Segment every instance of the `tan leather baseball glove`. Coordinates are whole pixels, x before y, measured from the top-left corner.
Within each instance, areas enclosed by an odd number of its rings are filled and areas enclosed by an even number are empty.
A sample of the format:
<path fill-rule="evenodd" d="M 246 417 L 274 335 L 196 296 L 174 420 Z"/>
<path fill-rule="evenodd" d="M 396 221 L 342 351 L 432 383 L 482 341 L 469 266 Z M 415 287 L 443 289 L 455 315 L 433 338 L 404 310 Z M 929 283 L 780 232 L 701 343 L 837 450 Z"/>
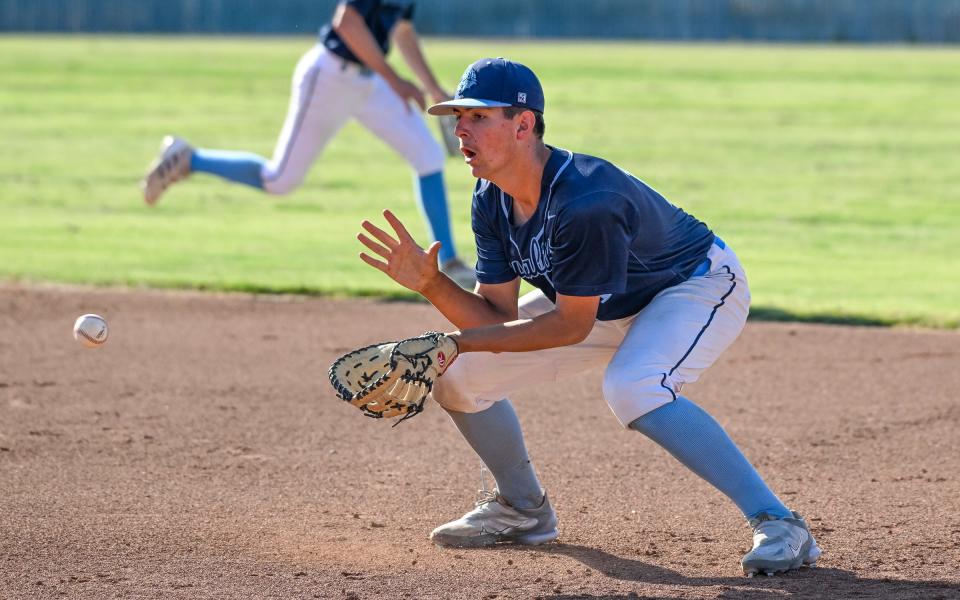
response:
<path fill-rule="evenodd" d="M 402 417 L 398 423 L 421 412 L 427 396 L 431 391 L 436 378 L 442 375 L 459 354 L 456 340 L 442 333 L 428 332 L 421 336 L 400 341 L 370 345 L 345 354 L 333 362 L 329 370 L 329 379 L 338 397 L 361 409 L 366 416 L 374 418 L 385 418 Z"/>

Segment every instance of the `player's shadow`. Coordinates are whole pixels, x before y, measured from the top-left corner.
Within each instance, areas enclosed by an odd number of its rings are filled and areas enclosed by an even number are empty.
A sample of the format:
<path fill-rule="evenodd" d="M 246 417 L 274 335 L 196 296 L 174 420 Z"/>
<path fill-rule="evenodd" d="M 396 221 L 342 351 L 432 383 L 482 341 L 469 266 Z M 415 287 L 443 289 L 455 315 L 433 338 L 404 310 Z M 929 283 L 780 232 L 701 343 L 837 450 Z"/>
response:
<path fill-rule="evenodd" d="M 683 586 L 715 586 L 722 589 L 716 598 L 726 600 L 742 599 L 751 600 L 821 597 L 834 599 L 871 597 L 894 598 L 922 598 L 926 600 L 944 600 L 960 598 L 960 584 L 942 581 L 915 581 L 884 578 L 865 578 L 841 569 L 818 567 L 798 570 L 772 577 L 690 577 L 667 568 L 632 559 L 624 558 L 593 548 L 573 544 L 555 543 L 534 548 L 540 552 L 567 556 L 612 579 L 651 584 Z M 617 594 L 598 598 L 653 598 L 646 596 Z M 584 596 L 558 594 L 546 597 L 554 599 L 584 597 Z M 594 600 L 599 596 L 586 596 Z"/>

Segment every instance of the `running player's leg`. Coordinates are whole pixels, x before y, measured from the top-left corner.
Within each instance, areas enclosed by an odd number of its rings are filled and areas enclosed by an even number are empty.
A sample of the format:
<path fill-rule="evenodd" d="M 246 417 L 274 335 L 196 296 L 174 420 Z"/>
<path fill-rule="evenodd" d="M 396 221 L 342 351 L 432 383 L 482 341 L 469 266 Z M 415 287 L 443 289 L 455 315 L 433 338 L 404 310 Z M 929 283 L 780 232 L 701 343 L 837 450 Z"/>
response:
<path fill-rule="evenodd" d="M 190 166 L 191 172 L 200 172 L 216 175 L 229 181 L 250 186 L 259 189 L 263 189 L 262 172 L 267 162 L 262 156 L 250 152 L 196 148 L 191 155 Z"/>
<path fill-rule="evenodd" d="M 402 156 L 414 170 L 414 191 L 428 227 L 431 238 L 442 243 L 439 259 L 442 264 L 456 257 L 456 252 L 451 227 L 446 190 L 443 179 L 444 152 L 431 134 L 417 106 L 407 106 L 380 76 L 374 76 L 374 91 L 356 116 L 360 122 Z"/>
<path fill-rule="evenodd" d="M 189 167 L 182 163 L 179 179 L 193 172 L 203 172 L 221 177 L 229 181 L 246 185 L 275 194 L 286 194 L 299 186 L 312 163 L 326 144 L 348 119 L 353 108 L 363 100 L 362 95 L 369 92 L 369 80 L 357 85 L 358 74 L 354 71 L 344 72 L 340 67 L 341 63 L 330 57 L 324 48 L 317 45 L 302 56 L 294 71 L 288 113 L 276 145 L 273 159 L 269 161 L 254 153 L 239 151 L 192 148 L 182 140 L 172 138 L 159 162 L 168 154 L 173 158 L 188 158 Z M 160 191 L 151 194 L 147 201 L 152 204 L 167 185 L 150 185 L 155 166 L 145 181 L 145 194 L 151 187 Z"/>
<path fill-rule="evenodd" d="M 344 68 L 344 62 L 318 44 L 303 56 L 294 73 L 291 96 L 287 117 L 277 141 L 272 159 L 262 169 L 263 190 L 273 194 L 286 194 L 299 187 L 312 164 L 328 143 L 350 118 L 358 105 L 362 104 L 371 92 L 371 80 L 354 67 Z"/>

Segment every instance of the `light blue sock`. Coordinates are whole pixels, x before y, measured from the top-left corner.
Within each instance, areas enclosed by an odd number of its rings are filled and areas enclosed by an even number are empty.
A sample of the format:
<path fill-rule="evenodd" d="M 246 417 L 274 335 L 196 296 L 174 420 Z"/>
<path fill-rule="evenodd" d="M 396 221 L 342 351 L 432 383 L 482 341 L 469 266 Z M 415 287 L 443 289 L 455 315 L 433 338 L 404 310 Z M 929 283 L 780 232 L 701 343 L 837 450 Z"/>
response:
<path fill-rule="evenodd" d="M 771 490 L 721 426 L 705 410 L 683 397 L 678 396 L 676 400 L 632 421 L 630 428 L 641 432 L 668 451 L 684 465 L 730 498 L 748 519 L 764 512 L 776 517 L 792 516 L 787 508 Z"/>
<path fill-rule="evenodd" d="M 441 264 L 456 256 L 456 249 L 453 241 L 445 187 L 442 170 L 433 174 L 417 177 L 415 183 L 415 191 L 420 208 L 428 224 L 429 234 L 433 240 L 440 241 L 442 246 L 439 252 L 439 260 Z"/>
<path fill-rule="evenodd" d="M 543 492 L 527 453 L 519 420 L 509 400 L 501 400 L 479 413 L 448 412 L 461 433 L 495 478 L 499 492 L 510 504 L 518 508 L 534 508 L 542 504 Z"/>
<path fill-rule="evenodd" d="M 263 189 L 262 170 L 267 161 L 263 158 L 253 153 L 221 150 L 195 149 L 191 158 L 191 171 L 213 174 L 234 182 L 244 184 L 259 189 Z"/>

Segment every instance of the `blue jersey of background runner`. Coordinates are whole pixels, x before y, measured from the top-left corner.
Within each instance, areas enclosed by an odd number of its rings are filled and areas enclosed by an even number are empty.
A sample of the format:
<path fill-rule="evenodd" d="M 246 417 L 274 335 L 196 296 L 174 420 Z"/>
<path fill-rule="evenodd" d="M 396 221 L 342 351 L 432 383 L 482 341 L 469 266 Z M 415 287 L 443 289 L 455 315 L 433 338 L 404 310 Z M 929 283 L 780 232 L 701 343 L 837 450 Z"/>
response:
<path fill-rule="evenodd" d="M 414 0 L 346 0 L 340 4 L 345 4 L 356 10 L 362 17 L 384 55 L 388 53 L 390 45 L 390 33 L 399 20 L 412 20 L 414 9 Z M 334 30 L 331 25 L 327 24 L 320 31 L 320 39 L 322 44 L 332 52 L 347 60 L 361 64 L 361 60 L 354 55 Z"/>

